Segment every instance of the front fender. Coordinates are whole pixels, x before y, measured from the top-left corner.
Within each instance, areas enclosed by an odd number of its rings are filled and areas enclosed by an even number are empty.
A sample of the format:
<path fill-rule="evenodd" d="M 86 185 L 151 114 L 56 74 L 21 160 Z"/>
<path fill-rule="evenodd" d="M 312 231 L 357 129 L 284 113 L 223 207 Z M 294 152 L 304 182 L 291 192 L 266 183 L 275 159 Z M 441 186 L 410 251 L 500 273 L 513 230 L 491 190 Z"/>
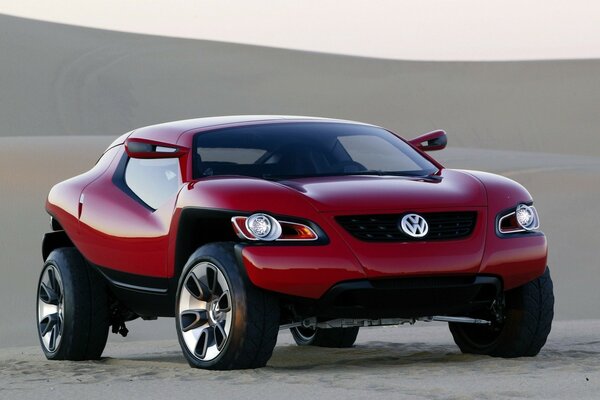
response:
<path fill-rule="evenodd" d="M 533 202 L 532 196 L 523 186 L 508 178 L 489 173 L 473 171 L 465 171 L 480 180 L 485 187 L 488 205 L 488 219 L 485 250 L 479 273 L 501 276 L 503 280 L 504 290 L 508 290 L 522 285 L 537 278 L 543 274 L 547 265 L 547 241 L 545 235 L 541 232 L 531 232 L 523 234 L 516 234 L 499 236 L 496 227 L 498 214 L 514 207 L 521 203 L 529 204 Z"/>
<path fill-rule="evenodd" d="M 338 235 L 327 220 L 299 193 L 278 183 L 250 178 L 235 177 L 219 179 L 206 178 L 190 183 L 180 192 L 171 228 L 172 232 L 179 227 L 190 225 L 188 219 L 193 215 L 205 221 L 210 219 L 199 217 L 205 214 L 217 222 L 211 223 L 216 231 L 221 230 L 226 222 L 233 235 L 233 228 L 229 219 L 237 213 L 246 214 L 257 212 L 265 212 L 275 216 L 285 216 L 313 222 L 327 234 L 327 242 L 305 244 L 276 242 L 276 244 L 260 243 L 239 245 L 239 260 L 244 266 L 252 283 L 263 289 L 301 297 L 318 298 L 334 284 L 342 280 L 360 279 L 365 278 L 364 270 L 348 246 Z M 176 252 L 177 243 L 185 243 L 178 238 L 171 246 L 173 252 L 169 258 L 175 261 L 169 276 L 177 275 L 178 268 L 186 254 L 181 245 Z M 219 240 L 230 240 L 225 235 L 222 231 Z M 194 230 L 185 229 L 186 233 Z"/>

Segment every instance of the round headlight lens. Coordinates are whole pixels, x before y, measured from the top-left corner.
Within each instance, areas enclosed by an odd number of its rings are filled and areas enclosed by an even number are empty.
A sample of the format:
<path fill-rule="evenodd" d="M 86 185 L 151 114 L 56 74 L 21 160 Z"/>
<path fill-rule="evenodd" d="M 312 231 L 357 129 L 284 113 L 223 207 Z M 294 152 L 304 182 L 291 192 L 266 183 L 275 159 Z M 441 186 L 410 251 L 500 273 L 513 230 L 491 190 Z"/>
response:
<path fill-rule="evenodd" d="M 278 221 L 266 214 L 253 214 L 246 219 L 246 227 L 250 233 L 260 240 L 271 241 L 277 239 L 282 234 L 282 229 Z"/>
<path fill-rule="evenodd" d="M 529 230 L 537 229 L 539 226 L 539 221 L 537 213 L 534 207 L 522 204 L 516 208 L 515 214 L 517 222 L 522 229 Z"/>

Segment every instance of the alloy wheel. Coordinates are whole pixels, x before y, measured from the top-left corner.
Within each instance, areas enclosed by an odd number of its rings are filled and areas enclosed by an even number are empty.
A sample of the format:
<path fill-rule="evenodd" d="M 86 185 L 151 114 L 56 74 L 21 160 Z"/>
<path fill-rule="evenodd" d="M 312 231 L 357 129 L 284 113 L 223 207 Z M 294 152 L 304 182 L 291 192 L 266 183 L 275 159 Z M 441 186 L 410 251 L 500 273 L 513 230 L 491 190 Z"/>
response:
<path fill-rule="evenodd" d="M 56 352 L 60 344 L 63 332 L 64 308 L 64 292 L 61 277 L 57 269 L 52 265 L 48 265 L 43 272 L 39 283 L 37 307 L 38 311 L 38 327 L 40 336 L 43 344 L 46 350 L 51 353 Z"/>
<path fill-rule="evenodd" d="M 205 361 L 211 361 L 218 357 L 226 346 L 230 334 L 232 319 L 232 306 L 230 289 L 226 278 L 217 266 L 209 262 L 201 262 L 193 267 L 188 273 L 184 280 L 179 298 L 178 311 L 179 324 L 185 344 L 190 353 L 200 360 Z"/>

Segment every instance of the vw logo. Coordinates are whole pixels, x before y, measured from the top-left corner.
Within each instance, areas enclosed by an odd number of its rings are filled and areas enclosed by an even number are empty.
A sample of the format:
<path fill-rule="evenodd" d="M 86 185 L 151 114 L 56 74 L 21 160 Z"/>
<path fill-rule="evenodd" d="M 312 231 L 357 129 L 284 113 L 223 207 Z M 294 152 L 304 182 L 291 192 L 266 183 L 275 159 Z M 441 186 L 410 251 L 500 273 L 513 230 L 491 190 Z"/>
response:
<path fill-rule="evenodd" d="M 421 238 L 425 236 L 428 232 L 428 224 L 424 218 L 417 214 L 406 214 L 401 220 L 399 224 L 402 231 L 408 235 L 417 238 Z"/>

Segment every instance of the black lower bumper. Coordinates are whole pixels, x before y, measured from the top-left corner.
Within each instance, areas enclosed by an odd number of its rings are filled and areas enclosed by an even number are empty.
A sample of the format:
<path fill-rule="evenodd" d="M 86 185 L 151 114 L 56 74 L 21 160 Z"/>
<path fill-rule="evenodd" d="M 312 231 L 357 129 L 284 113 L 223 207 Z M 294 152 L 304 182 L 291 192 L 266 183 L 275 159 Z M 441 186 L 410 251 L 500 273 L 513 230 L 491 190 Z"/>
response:
<path fill-rule="evenodd" d="M 502 290 L 502 283 L 499 278 L 488 276 L 461 276 L 459 277 L 433 277 L 351 281 L 340 283 L 332 287 L 315 305 L 316 316 L 320 318 L 366 318 L 370 319 L 387 318 L 414 318 L 437 315 L 467 315 L 473 311 L 487 307 L 499 296 Z"/>

